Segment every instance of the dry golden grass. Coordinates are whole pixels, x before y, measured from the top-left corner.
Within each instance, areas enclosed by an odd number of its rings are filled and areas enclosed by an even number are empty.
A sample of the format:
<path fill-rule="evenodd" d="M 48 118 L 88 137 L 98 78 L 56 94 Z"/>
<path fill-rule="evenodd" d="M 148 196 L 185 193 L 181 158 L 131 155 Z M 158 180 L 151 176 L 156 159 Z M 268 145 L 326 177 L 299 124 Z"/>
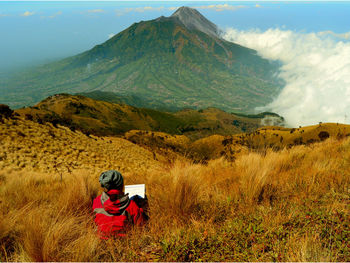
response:
<path fill-rule="evenodd" d="M 98 100 L 95 100 L 87 97 L 64 94 L 50 96 L 33 107 L 18 109 L 17 108 L 16 113 L 24 117 L 29 116 L 34 120 L 54 119 L 57 121 L 57 117 L 65 119 L 69 123 L 76 127 L 94 134 L 105 135 L 121 134 L 129 128 L 125 127 L 132 127 L 142 129 L 151 130 L 152 126 L 156 126 L 157 122 L 149 116 L 142 114 L 141 110 L 125 104 L 116 104 Z"/>
<path fill-rule="evenodd" d="M 136 171 L 142 172 L 153 166 L 159 166 L 159 162 L 155 161 L 152 153 L 124 139 L 113 137 L 105 137 L 87 136 L 78 131 L 74 132 L 67 128 L 62 126 L 56 128 L 49 124 L 42 125 L 37 123 L 20 119 L 6 120 L 0 124 L 0 139 L 2 147 L 0 149 L 0 169 L 9 169 L 30 171 L 47 172 L 58 174 L 78 169 L 91 169 L 97 172 L 107 169 L 118 169 L 123 172 Z"/>
<path fill-rule="evenodd" d="M 195 141 L 190 141 L 186 136 L 180 135 L 170 135 L 165 133 L 134 130 L 130 131 L 125 134 L 125 138 L 146 149 L 154 153 L 155 158 L 164 162 L 167 159 L 173 160 L 181 158 L 181 156 L 188 158 L 196 162 L 205 162 L 208 160 L 223 157 L 230 161 L 233 161 L 240 156 L 246 154 L 252 150 L 262 153 L 265 153 L 267 149 L 272 149 L 278 151 L 298 145 L 307 145 L 311 146 L 314 143 L 322 141 L 328 138 L 341 139 L 350 136 L 350 125 L 330 123 L 316 125 L 298 128 L 297 129 L 278 127 L 263 127 L 251 133 L 239 134 L 229 136 L 213 135 L 199 139 Z"/>
<path fill-rule="evenodd" d="M 257 152 L 264 153 L 267 149 L 271 149 L 278 151 L 298 145 L 311 145 L 317 142 L 323 141 L 328 138 L 341 139 L 350 136 L 350 125 L 331 123 L 325 123 L 318 125 L 296 128 L 273 127 L 275 126 L 260 128 L 251 133 L 236 134 L 229 136 L 221 136 L 215 135 L 195 141 L 190 147 L 194 153 L 194 156 L 204 159 L 213 159 L 222 156 L 229 160 L 234 160 L 240 156 L 245 154 L 249 151 L 253 150 Z"/>
<path fill-rule="evenodd" d="M 235 162 L 229 162 L 223 158 L 209 161 L 206 165 L 192 163 L 183 159 L 167 165 L 154 161 L 150 152 L 117 138 L 107 141 L 101 138 L 92 138 L 60 128 L 56 129 L 50 126 L 25 127 L 25 123 L 18 120 L 17 126 L 11 122 L 5 124 L 8 130 L 1 130 L 1 140 L 6 146 L 6 159 L 1 159 L 0 186 L 0 261 L 201 261 L 350 261 L 349 245 L 350 231 L 349 217 L 350 203 L 350 139 L 337 140 L 333 138 L 308 146 L 302 145 L 276 152 L 270 149 L 260 153 L 252 152 L 238 156 Z M 101 159 L 110 151 L 114 154 L 119 144 L 119 159 L 108 159 L 111 165 L 130 166 L 130 170 L 124 169 L 125 184 L 145 183 L 147 187 L 150 220 L 144 228 L 135 228 L 125 238 L 102 241 L 96 235 L 96 228 L 93 223 L 92 201 L 100 192 L 98 177 L 102 168 L 93 168 L 97 165 L 109 165 Z M 88 155 L 94 149 L 95 156 L 74 158 L 75 154 L 67 155 L 79 164 L 71 172 L 63 171 L 62 181 L 52 166 L 53 160 L 61 155 L 63 150 L 81 145 Z M 39 169 L 35 170 L 29 164 L 21 168 L 15 161 L 16 156 L 22 158 L 26 153 L 15 147 L 23 147 L 34 144 L 39 143 L 48 156 L 46 160 L 48 169 L 41 169 L 41 159 L 29 154 L 28 162 L 37 161 Z M 66 146 L 59 140 L 55 149 L 51 146 L 50 131 L 64 139 Z M 20 129 L 26 136 L 17 137 Z M 39 157 L 39 146 L 35 152 Z M 40 137 L 35 129 L 40 129 Z M 28 135 L 33 132 L 33 139 Z"/>
<path fill-rule="evenodd" d="M 172 135 L 162 132 L 158 132 L 139 130 L 132 130 L 125 133 L 124 137 L 128 140 L 152 152 L 155 159 L 164 162 L 173 161 L 177 159 L 182 159 L 186 155 L 191 144 L 191 142 L 189 138 L 183 135 Z"/>
<path fill-rule="evenodd" d="M 256 131 L 250 134 L 245 136 L 247 143 L 257 148 L 266 147 L 275 147 L 282 148 L 286 146 L 291 146 L 305 144 L 311 144 L 315 142 L 323 141 L 329 137 L 334 137 L 338 139 L 346 137 L 350 135 L 350 125 L 341 124 L 333 123 L 321 123 L 318 125 L 308 126 L 296 128 L 270 127 L 265 127 L 257 129 Z M 244 138 L 244 135 L 240 136 Z"/>

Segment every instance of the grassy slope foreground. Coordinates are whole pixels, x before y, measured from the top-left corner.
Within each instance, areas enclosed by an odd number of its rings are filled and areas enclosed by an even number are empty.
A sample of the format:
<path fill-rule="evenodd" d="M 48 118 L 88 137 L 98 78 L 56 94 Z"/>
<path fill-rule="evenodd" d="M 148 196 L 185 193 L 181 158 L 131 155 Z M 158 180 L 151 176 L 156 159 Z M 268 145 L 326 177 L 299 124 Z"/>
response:
<path fill-rule="evenodd" d="M 234 163 L 222 159 L 210 160 L 207 165 L 194 164 L 183 159 L 170 164 L 154 160 L 152 153 L 121 139 L 89 137 L 62 127 L 56 128 L 49 124 L 41 125 L 27 120 L 3 120 L 0 124 L 1 155 L 0 160 L 0 261 L 232 261 L 350 261 L 349 245 L 350 231 L 349 221 L 350 187 L 350 139 L 346 137 L 337 139 L 333 138 L 307 146 L 299 145 L 277 151 L 266 148 L 264 152 L 249 151 L 237 157 Z M 124 172 L 126 184 L 146 183 L 150 206 L 150 220 L 144 228 L 131 231 L 126 238 L 102 241 L 97 237 L 91 210 L 92 200 L 99 192 L 98 177 L 100 171 L 116 167 Z M 57 169 L 58 157 L 67 158 L 64 162 L 70 165 L 71 171 Z"/>

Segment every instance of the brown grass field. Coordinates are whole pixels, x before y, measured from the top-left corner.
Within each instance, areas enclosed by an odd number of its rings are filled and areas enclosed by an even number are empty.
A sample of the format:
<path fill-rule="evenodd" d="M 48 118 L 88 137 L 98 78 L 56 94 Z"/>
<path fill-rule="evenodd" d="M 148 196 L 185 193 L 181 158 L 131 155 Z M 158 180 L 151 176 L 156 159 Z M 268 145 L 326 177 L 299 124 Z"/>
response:
<path fill-rule="evenodd" d="M 164 156 L 155 156 L 151 151 L 120 138 L 87 136 L 60 126 L 56 128 L 48 124 L 43 125 L 19 119 L 3 121 L 0 126 L 0 261 L 224 261 L 350 261 L 350 138 L 346 136 L 333 136 L 321 142 L 285 147 L 278 149 L 266 147 L 262 150 L 247 148 L 231 162 L 223 157 L 196 164 L 184 157 L 168 162 Z M 101 191 L 98 181 L 99 173 L 111 168 L 120 170 L 124 174 L 126 184 L 145 183 L 149 200 L 149 221 L 145 227 L 133 229 L 125 238 L 118 238 L 105 241 L 99 239 L 93 222 L 92 201 Z M 214 151 L 215 144 L 210 144 Z"/>

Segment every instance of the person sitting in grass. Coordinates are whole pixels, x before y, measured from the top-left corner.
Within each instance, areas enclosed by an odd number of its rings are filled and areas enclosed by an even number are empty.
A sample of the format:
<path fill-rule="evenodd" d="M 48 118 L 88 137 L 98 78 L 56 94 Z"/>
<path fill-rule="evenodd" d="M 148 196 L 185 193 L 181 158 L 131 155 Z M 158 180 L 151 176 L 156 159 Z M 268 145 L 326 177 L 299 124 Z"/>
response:
<path fill-rule="evenodd" d="M 101 174 L 99 178 L 99 182 L 104 189 L 103 193 L 94 199 L 93 204 L 93 210 L 96 215 L 95 218 L 95 223 L 97 224 L 99 233 L 101 238 L 106 239 L 112 236 L 125 236 L 126 233 L 131 226 L 135 225 L 139 226 L 145 223 L 147 219 L 143 208 L 139 207 L 135 201 L 139 200 L 130 200 L 128 194 L 124 194 L 123 187 L 124 189 L 124 181 L 121 173 L 115 170 L 109 170 Z"/>

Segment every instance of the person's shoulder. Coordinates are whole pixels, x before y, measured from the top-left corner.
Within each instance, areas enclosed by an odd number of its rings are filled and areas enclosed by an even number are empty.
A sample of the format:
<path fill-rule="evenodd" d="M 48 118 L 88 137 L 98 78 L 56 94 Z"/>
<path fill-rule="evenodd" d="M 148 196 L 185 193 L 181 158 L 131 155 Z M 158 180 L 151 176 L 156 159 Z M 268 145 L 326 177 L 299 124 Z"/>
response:
<path fill-rule="evenodd" d="M 97 196 L 93 201 L 93 206 L 94 208 L 98 207 L 102 207 L 101 199 L 101 195 Z"/>

